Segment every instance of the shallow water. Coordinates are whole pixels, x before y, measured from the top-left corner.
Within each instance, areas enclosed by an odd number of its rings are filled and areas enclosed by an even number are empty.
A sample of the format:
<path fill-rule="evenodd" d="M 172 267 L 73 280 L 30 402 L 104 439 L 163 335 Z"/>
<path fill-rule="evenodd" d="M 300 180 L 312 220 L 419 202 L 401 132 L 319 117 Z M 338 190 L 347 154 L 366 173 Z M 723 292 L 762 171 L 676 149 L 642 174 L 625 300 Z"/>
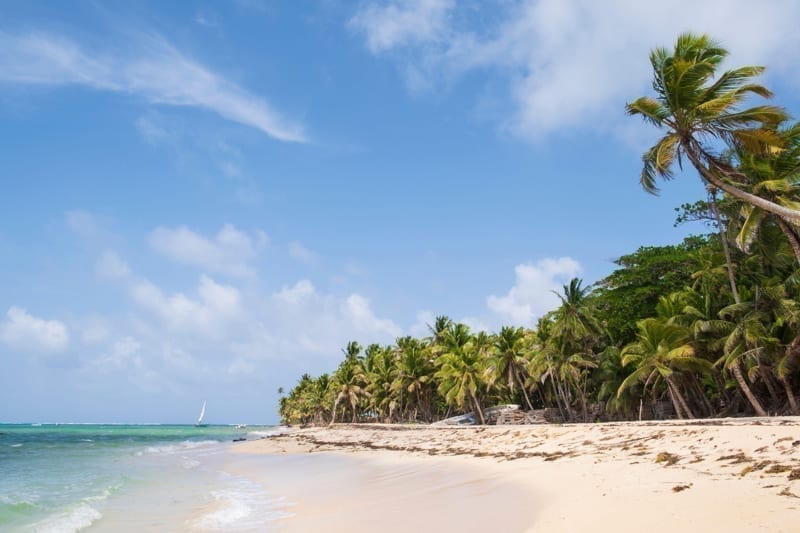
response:
<path fill-rule="evenodd" d="M 254 438 L 274 431 L 273 427 L 253 427 L 239 429 L 229 426 L 97 425 L 46 424 L 36 425 L 0 425 L 0 530 L 72 532 L 85 530 L 98 531 L 235 530 L 268 529 L 269 524 L 282 516 L 280 495 L 267 494 L 260 484 L 224 471 L 223 465 L 231 440 L 243 437 Z"/>

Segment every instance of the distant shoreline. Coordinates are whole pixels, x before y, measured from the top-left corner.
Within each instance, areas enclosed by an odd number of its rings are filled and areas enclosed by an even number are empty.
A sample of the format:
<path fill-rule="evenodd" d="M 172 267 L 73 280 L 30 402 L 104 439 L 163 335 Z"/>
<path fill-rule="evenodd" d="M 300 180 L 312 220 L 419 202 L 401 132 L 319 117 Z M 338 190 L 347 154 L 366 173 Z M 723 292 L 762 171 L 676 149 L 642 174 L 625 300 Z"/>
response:
<path fill-rule="evenodd" d="M 595 424 L 443 427 L 404 425 L 335 425 L 329 428 L 290 429 L 288 434 L 232 445 L 234 455 L 349 456 L 365 462 L 365 472 L 392 465 L 382 476 L 395 476 L 409 484 L 409 490 L 426 490 L 421 484 L 426 468 L 473 469 L 465 484 L 506 483 L 523 502 L 502 510 L 484 507 L 480 498 L 460 503 L 480 522 L 484 513 L 494 518 L 493 529 L 507 531 L 641 531 L 644 523 L 651 532 L 674 531 L 683 527 L 701 531 L 794 531 L 800 505 L 800 417 L 777 417 L 676 421 L 620 422 Z M 358 482 L 332 488 L 316 484 L 312 475 L 299 493 L 288 496 L 298 513 L 282 522 L 290 532 L 324 522 L 328 531 L 366 531 L 358 526 L 373 517 L 377 521 L 392 505 L 391 498 L 380 500 L 381 486 Z M 413 525 L 399 517 L 387 530 L 400 531 Z M 366 509 L 358 503 L 366 495 L 381 503 Z M 446 489 L 428 496 L 449 501 Z M 304 510 L 315 509 L 310 518 Z M 464 488 L 455 483 L 449 490 Z M 336 502 L 325 507 L 323 502 Z"/>

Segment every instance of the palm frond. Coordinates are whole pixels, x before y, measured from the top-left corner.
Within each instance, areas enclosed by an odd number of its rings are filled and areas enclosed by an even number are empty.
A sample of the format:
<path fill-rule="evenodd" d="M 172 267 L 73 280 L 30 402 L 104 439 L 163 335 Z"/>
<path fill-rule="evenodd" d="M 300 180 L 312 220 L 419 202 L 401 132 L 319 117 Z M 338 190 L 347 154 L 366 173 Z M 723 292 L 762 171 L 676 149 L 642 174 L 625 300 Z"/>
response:
<path fill-rule="evenodd" d="M 649 97 L 641 97 L 633 102 L 626 105 L 626 111 L 628 115 L 634 116 L 639 115 L 645 120 L 658 127 L 662 126 L 664 120 L 669 117 L 669 110 L 661 103 L 657 100 Z"/>
<path fill-rule="evenodd" d="M 704 102 L 715 99 L 722 95 L 743 87 L 748 79 L 758 76 L 763 73 L 765 67 L 757 66 L 745 66 L 724 72 L 712 85 L 707 88 L 704 94 Z M 761 87 L 765 93 L 772 95 L 766 88 Z"/>
<path fill-rule="evenodd" d="M 747 252 L 758 233 L 758 231 L 766 214 L 762 209 L 750 206 L 746 206 L 743 210 L 746 214 L 745 219 L 739 232 L 736 237 L 736 243 L 738 248 L 743 251 Z"/>

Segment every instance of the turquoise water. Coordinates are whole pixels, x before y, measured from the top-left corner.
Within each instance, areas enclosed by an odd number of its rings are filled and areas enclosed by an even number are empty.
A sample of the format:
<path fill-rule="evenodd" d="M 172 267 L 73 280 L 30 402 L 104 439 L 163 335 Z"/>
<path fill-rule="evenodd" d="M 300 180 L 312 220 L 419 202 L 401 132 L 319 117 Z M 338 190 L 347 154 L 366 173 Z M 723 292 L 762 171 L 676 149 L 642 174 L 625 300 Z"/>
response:
<path fill-rule="evenodd" d="M 226 530 L 254 530 L 281 516 L 276 499 L 251 481 L 227 474 L 222 466 L 232 439 L 244 437 L 250 439 L 274 432 L 272 427 L 249 427 L 241 430 L 230 426 L 111 425 L 79 424 L 0 424 L 0 530 L 43 531 L 61 531 Z"/>

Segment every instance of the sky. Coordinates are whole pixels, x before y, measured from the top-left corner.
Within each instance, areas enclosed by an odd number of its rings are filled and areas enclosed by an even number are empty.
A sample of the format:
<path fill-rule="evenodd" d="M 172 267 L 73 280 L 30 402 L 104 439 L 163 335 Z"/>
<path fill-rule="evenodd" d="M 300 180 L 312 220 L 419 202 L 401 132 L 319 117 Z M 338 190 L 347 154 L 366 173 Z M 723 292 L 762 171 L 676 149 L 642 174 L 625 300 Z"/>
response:
<path fill-rule="evenodd" d="M 624 114 L 625 103 L 652 92 L 649 50 L 670 45 L 683 30 L 710 34 L 732 52 L 727 66 L 767 65 L 762 81 L 776 93 L 775 102 L 798 115 L 800 78 L 795 51 L 800 49 L 800 2 L 779 1 L 496 0 L 321 1 L 81 2 L 3 2 L 0 15 L 0 422 L 193 422 L 205 400 L 209 423 L 277 423 L 278 387 L 290 389 L 301 375 L 334 371 L 348 341 L 389 343 L 402 335 L 424 335 L 435 316 L 443 314 L 477 329 L 496 330 L 502 325 L 531 326 L 558 301 L 552 292 L 577 276 L 592 284 L 615 269 L 614 259 L 645 245 L 673 244 L 704 227 L 673 227 L 676 206 L 705 196 L 696 175 L 688 169 L 653 197 L 640 188 L 641 153 L 657 139 L 658 131 Z"/>

